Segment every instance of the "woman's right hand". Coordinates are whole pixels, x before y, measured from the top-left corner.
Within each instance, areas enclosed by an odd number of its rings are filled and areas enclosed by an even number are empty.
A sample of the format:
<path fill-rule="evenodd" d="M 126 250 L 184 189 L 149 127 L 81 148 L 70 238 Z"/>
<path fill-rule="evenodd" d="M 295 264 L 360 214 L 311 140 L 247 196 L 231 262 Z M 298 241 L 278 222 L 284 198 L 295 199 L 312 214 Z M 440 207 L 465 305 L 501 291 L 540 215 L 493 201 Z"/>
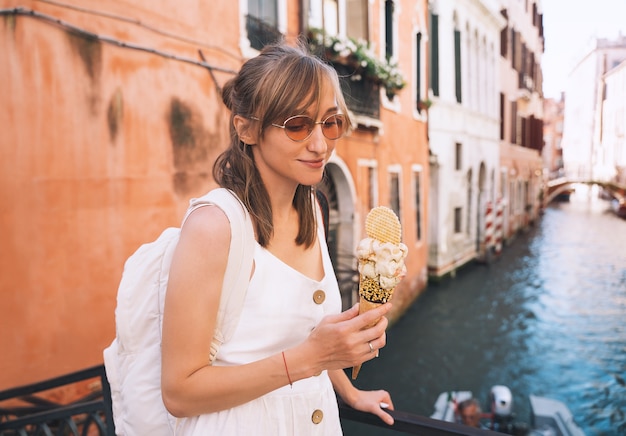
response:
<path fill-rule="evenodd" d="M 360 315 L 358 304 L 340 314 L 326 316 L 311 333 L 304 345 L 311 354 L 311 362 L 315 367 L 316 373 L 326 370 L 342 369 L 358 365 L 377 356 L 377 350 L 385 346 L 386 342 L 386 336 L 385 331 L 389 323 L 385 316 L 392 307 L 391 303 L 386 303 Z"/>

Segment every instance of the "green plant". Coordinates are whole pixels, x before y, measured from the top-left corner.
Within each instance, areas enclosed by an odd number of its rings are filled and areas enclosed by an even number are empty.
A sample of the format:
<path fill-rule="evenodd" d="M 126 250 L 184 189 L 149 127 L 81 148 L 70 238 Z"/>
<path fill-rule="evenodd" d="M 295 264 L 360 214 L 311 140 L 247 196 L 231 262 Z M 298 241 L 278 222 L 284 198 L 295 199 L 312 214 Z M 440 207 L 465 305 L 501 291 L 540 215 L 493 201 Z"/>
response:
<path fill-rule="evenodd" d="M 432 101 L 429 99 L 421 99 L 419 103 L 419 108 L 422 109 L 428 110 L 432 105 Z"/>
<path fill-rule="evenodd" d="M 343 39 L 339 37 L 326 34 L 321 29 L 310 29 L 308 37 L 311 51 L 325 57 L 330 61 L 354 67 L 354 74 L 350 75 L 350 80 L 359 80 L 365 78 L 380 84 L 385 89 L 387 96 L 391 98 L 407 85 L 402 74 L 398 68 L 397 64 L 381 60 L 377 57 L 371 48 L 369 42 L 350 38 Z"/>

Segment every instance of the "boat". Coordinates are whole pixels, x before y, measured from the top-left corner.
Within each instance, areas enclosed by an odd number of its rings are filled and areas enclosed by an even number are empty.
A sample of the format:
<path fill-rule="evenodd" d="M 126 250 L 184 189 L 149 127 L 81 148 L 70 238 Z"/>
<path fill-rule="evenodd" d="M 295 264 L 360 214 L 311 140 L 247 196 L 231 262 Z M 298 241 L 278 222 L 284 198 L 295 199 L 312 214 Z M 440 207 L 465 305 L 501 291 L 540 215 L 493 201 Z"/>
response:
<path fill-rule="evenodd" d="M 513 397 L 509 388 L 502 385 L 496 385 L 491 388 L 489 396 L 489 407 L 480 409 L 489 411 L 480 415 L 480 427 L 502 433 L 516 435 L 539 436 L 585 436 L 585 434 L 575 421 L 569 409 L 563 402 L 550 398 L 529 394 L 531 414 L 529 423 L 516 421 L 516 417 L 513 411 Z M 440 393 L 434 405 L 434 411 L 430 418 L 462 424 L 458 406 L 465 401 L 475 398 L 471 391 L 451 391 Z"/>
<path fill-rule="evenodd" d="M 626 219 L 626 197 L 616 196 L 611 201 L 611 208 L 612 210 L 618 217 Z"/>

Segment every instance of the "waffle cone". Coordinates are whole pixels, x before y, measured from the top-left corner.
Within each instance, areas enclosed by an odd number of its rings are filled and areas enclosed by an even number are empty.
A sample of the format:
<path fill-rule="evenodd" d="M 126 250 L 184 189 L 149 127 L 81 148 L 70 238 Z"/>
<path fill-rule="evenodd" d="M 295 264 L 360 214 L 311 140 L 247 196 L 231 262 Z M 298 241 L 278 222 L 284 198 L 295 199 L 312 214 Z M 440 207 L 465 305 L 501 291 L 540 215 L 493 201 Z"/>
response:
<path fill-rule="evenodd" d="M 377 303 L 371 302 L 360 296 L 359 305 L 359 315 L 380 306 L 380 305 L 384 303 Z M 362 364 L 352 367 L 352 380 L 356 379 L 360 370 L 362 365 Z M 367 326 L 367 328 L 371 327 L 377 323 L 380 320 L 378 319 L 374 321 L 374 322 Z"/>
<path fill-rule="evenodd" d="M 361 314 L 378 307 L 384 303 L 379 303 L 371 302 L 362 297 L 360 297 L 359 306 L 359 314 Z M 367 326 L 368 328 L 376 324 L 377 320 L 371 324 Z"/>

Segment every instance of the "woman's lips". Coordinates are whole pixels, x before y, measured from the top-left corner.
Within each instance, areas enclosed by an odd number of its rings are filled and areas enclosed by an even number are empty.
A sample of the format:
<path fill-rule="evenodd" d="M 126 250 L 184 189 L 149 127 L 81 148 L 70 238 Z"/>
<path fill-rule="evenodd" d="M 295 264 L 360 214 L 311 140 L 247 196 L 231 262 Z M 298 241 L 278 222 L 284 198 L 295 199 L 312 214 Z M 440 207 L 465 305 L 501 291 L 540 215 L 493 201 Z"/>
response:
<path fill-rule="evenodd" d="M 322 159 L 318 159 L 314 160 L 300 160 L 300 162 L 309 167 L 314 169 L 318 169 L 323 167 L 324 165 L 324 160 Z"/>

